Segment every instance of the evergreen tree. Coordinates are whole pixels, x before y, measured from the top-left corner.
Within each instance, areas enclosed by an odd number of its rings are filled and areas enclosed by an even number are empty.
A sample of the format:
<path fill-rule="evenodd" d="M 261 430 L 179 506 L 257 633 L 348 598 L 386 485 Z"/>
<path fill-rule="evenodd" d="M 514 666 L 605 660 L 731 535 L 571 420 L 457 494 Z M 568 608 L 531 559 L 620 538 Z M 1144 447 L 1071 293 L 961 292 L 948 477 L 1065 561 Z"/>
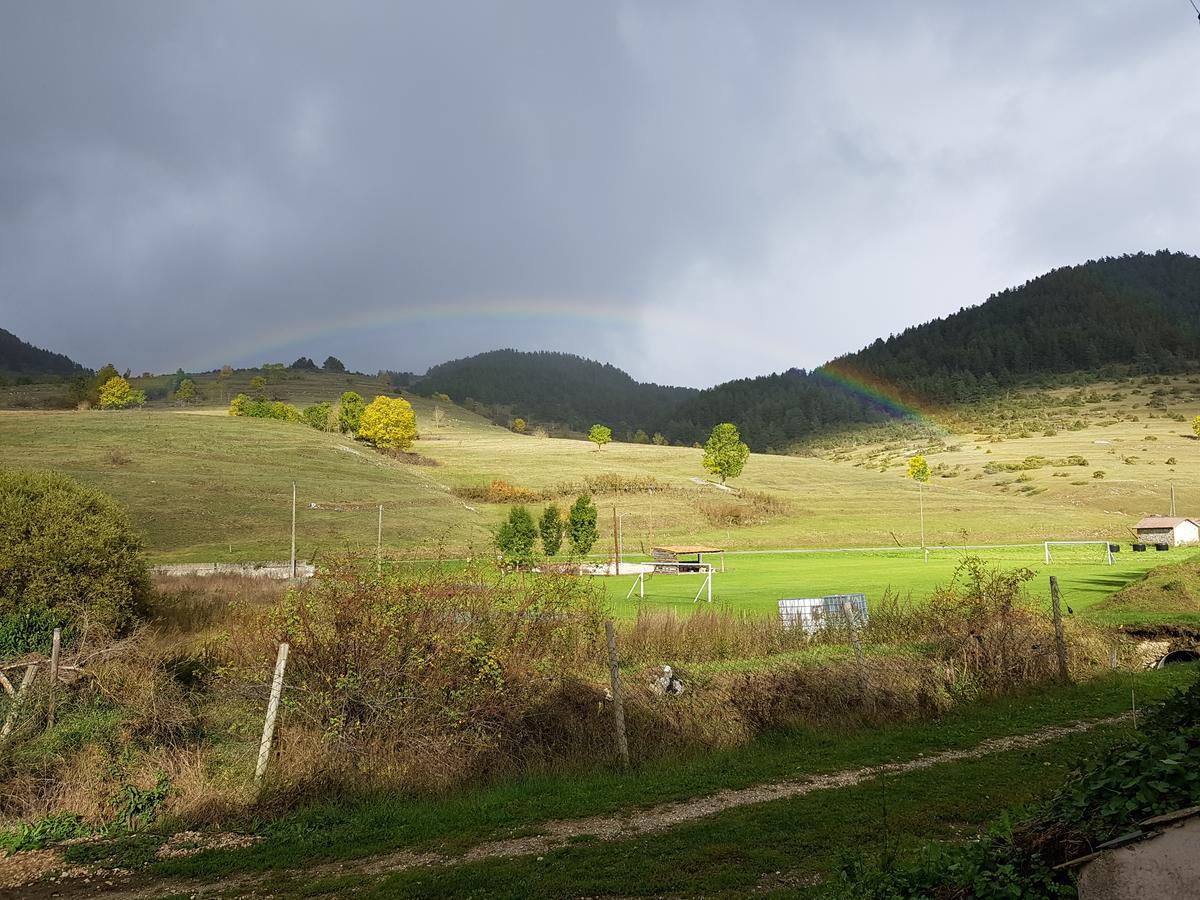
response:
<path fill-rule="evenodd" d="M 550 504 L 545 508 L 539 522 L 539 530 L 544 553 L 551 557 L 557 555 L 561 548 L 564 530 L 560 510 L 556 505 Z"/>
<path fill-rule="evenodd" d="M 503 563 L 506 567 L 523 568 L 531 566 L 534 560 L 534 548 L 538 532 L 533 519 L 526 507 L 519 505 L 511 508 L 507 519 L 497 533 L 495 541 L 497 549 L 501 555 Z"/>
<path fill-rule="evenodd" d="M 578 556 L 586 556 L 594 545 L 598 537 L 597 523 L 598 517 L 597 509 L 588 495 L 582 495 L 576 501 L 569 512 L 567 527 L 567 535 L 573 551 Z"/>

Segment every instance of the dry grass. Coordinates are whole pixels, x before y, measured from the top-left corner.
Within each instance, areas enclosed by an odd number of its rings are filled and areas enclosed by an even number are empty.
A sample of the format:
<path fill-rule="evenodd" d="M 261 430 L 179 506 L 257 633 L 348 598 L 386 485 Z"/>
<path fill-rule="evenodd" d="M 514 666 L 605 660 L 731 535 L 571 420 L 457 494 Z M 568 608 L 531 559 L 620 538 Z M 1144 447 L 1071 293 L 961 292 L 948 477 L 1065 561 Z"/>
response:
<path fill-rule="evenodd" d="M 59 726 L 43 735 L 35 725 L 1 762 L 4 787 L 0 814 L 11 821 L 68 812 L 96 824 L 112 821 L 131 792 L 140 797 L 169 785 L 156 810 L 181 824 L 216 823 L 259 802 L 269 811 L 291 806 L 300 799 L 380 787 L 428 791 L 513 773 L 607 765 L 613 756 L 601 607 L 592 581 L 561 575 L 506 575 L 469 568 L 390 563 L 380 575 L 357 559 L 333 560 L 328 574 L 284 593 L 278 583 L 246 578 L 159 578 L 154 622 L 129 640 L 124 652 L 102 660 L 61 701 Z M 861 668 L 841 632 L 809 637 L 774 620 L 706 609 L 690 616 L 649 612 L 617 625 L 630 745 L 638 759 L 691 749 L 742 745 L 764 730 L 801 724 L 836 728 L 937 714 L 958 702 L 1015 691 L 1055 677 L 1051 623 L 1022 602 L 1023 572 L 999 572 L 969 561 L 956 581 L 925 607 L 886 598 L 861 636 L 867 653 Z M 277 641 L 291 643 L 282 716 L 267 795 L 257 796 L 250 778 Z M 1107 645 L 1076 625 L 1068 633 L 1077 674 L 1098 663 Z M 675 666 L 687 685 L 683 696 L 664 696 L 655 684 L 662 664 Z"/>

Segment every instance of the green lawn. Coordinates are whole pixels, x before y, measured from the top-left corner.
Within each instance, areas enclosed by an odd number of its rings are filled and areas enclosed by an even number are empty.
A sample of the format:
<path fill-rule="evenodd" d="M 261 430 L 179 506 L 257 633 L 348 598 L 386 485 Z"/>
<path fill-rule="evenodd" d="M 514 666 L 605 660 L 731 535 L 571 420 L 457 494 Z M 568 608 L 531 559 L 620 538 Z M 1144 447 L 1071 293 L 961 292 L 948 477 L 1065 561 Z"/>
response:
<path fill-rule="evenodd" d="M 1045 566 L 1042 546 L 996 550 L 932 550 L 927 563 L 919 551 L 862 553 L 791 553 L 727 554 L 722 574 L 718 557 L 711 558 L 718 570 L 713 577 L 714 604 L 727 609 L 754 614 L 776 614 L 778 599 L 789 597 L 815 597 L 845 593 L 866 593 L 869 603 L 878 601 L 886 590 L 918 600 L 940 585 L 949 584 L 964 555 L 978 555 L 1004 568 L 1027 566 L 1037 573 L 1028 590 L 1049 608 L 1048 576 L 1057 575 L 1065 604 L 1081 614 L 1127 584 L 1137 581 L 1156 565 L 1200 558 L 1198 549 L 1133 554 L 1124 548 L 1109 566 L 1102 561 L 1103 547 L 1054 548 L 1054 563 Z M 633 575 L 612 576 L 603 578 L 610 599 L 619 615 L 634 616 L 638 609 L 673 609 L 684 613 L 706 603 L 706 594 L 696 603 L 692 602 L 706 581 L 703 575 L 659 575 L 646 578 L 646 599 L 625 598 L 637 579 Z M 1106 621 L 1119 614 L 1107 609 L 1102 613 Z"/>

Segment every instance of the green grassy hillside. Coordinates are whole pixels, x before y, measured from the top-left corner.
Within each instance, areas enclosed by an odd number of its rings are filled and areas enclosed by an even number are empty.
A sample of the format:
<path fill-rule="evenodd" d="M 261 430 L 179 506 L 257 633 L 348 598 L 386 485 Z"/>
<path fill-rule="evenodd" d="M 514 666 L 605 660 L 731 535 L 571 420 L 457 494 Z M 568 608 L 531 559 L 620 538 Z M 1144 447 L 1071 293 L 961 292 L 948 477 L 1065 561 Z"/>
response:
<path fill-rule="evenodd" d="M 128 506 L 157 560 L 274 559 L 286 554 L 291 481 L 299 485 L 301 552 L 373 543 L 375 507 L 385 504 L 385 542 L 398 550 L 441 545 L 456 553 L 485 542 L 507 506 L 471 498 L 496 478 L 530 492 L 535 507 L 548 500 L 564 505 L 591 482 L 601 509 L 600 553 L 610 550 L 612 509 L 622 512 L 625 550 L 636 554 L 664 541 L 704 541 L 736 549 L 914 546 L 920 543 L 917 487 L 903 477 L 905 459 L 914 452 L 927 452 L 936 474 L 924 497 L 929 545 L 1023 543 L 1054 539 L 1129 539 L 1128 528 L 1143 514 L 1167 510 L 1171 480 L 1177 485 L 1180 512 L 1187 514 L 1200 500 L 1189 493 L 1200 480 L 1200 447 L 1187 422 L 1200 411 L 1200 386 L 1186 380 L 1102 386 L 1088 392 L 1064 390 L 975 409 L 973 426 L 964 417 L 950 426 L 969 433 L 860 434 L 802 457 L 753 455 L 733 494 L 704 482 L 700 450 L 617 443 L 598 451 L 589 443 L 512 434 L 458 407 L 442 404 L 444 422 L 435 425 L 433 401 L 412 397 L 422 435 L 414 449 L 437 466 L 398 463 L 352 441 L 296 425 L 226 417 L 214 380 L 201 380 L 209 407 L 183 410 L 160 402 L 144 410 L 121 413 L 14 411 L 0 413 L 0 454 L 18 465 L 58 469 L 110 491 Z M 370 397 L 377 379 L 307 373 L 278 386 L 278 393 L 302 406 L 352 388 Z"/>

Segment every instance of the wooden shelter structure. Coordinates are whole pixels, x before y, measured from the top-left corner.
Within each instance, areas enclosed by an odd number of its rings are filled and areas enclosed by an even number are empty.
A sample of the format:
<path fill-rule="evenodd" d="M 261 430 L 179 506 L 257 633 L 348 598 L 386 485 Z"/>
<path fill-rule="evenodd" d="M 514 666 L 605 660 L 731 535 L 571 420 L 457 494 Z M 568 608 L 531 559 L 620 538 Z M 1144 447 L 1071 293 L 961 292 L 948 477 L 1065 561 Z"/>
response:
<path fill-rule="evenodd" d="M 1170 546 L 1194 545 L 1200 541 L 1200 525 L 1193 518 L 1170 516 L 1148 516 L 1139 521 L 1135 527 L 1139 540 L 1147 544 L 1164 544 Z"/>
<path fill-rule="evenodd" d="M 690 573 L 709 573 L 715 570 L 713 565 L 704 561 L 704 555 L 720 554 L 720 571 L 724 572 L 724 549 L 704 545 L 657 546 L 651 549 L 653 570 L 656 573 L 685 574 Z"/>

